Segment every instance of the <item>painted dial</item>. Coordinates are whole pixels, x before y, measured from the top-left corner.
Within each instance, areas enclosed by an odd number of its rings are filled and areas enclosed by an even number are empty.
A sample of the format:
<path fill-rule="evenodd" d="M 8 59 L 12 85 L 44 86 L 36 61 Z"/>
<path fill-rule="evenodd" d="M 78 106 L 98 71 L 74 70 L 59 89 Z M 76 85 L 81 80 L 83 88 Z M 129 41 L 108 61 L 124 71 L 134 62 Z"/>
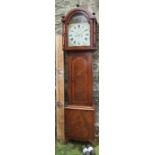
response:
<path fill-rule="evenodd" d="M 75 23 L 77 24 L 73 23 L 75 24 L 69 24 L 68 31 L 68 45 L 71 46 L 89 46 L 90 44 L 90 25 L 87 23 Z"/>

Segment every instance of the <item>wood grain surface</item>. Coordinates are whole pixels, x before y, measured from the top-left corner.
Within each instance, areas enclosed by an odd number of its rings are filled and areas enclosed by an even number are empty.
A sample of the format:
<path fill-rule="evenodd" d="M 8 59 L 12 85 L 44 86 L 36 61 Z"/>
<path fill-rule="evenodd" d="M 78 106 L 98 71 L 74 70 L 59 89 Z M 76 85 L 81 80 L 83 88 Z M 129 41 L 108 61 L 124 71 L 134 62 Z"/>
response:
<path fill-rule="evenodd" d="M 64 140 L 65 135 L 64 134 L 64 57 L 62 47 L 62 37 L 61 35 L 57 35 L 56 38 L 56 135 L 58 140 Z"/>

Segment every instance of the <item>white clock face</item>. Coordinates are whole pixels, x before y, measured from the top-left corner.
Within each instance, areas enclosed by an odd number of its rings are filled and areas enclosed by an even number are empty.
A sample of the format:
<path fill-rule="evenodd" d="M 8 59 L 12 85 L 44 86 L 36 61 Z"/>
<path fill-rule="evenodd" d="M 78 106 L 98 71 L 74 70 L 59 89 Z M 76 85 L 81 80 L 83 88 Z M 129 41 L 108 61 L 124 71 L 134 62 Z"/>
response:
<path fill-rule="evenodd" d="M 68 46 L 89 46 L 90 44 L 90 25 L 87 23 L 76 23 L 72 24 L 69 24 L 68 31 Z"/>

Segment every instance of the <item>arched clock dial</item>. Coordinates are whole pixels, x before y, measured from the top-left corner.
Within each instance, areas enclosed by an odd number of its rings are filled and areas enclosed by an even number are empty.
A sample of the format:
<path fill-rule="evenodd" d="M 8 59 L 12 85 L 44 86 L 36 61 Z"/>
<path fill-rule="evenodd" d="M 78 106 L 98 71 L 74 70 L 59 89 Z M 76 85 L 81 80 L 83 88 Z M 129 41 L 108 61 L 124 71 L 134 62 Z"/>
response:
<path fill-rule="evenodd" d="M 89 46 L 90 44 L 90 27 L 88 23 L 73 23 L 75 24 L 70 24 L 68 28 L 68 45 L 71 46 Z"/>

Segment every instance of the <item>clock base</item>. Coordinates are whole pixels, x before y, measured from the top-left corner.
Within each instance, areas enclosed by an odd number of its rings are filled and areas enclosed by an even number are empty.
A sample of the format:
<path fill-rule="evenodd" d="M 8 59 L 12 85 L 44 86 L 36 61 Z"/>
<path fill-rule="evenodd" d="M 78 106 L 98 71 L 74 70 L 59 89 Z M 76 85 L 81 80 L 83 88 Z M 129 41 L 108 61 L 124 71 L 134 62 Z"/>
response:
<path fill-rule="evenodd" d="M 95 142 L 95 107 L 91 106 L 79 106 L 67 105 L 69 106 L 65 107 L 65 129 L 66 141 L 71 140 L 83 141 L 93 143 Z"/>

